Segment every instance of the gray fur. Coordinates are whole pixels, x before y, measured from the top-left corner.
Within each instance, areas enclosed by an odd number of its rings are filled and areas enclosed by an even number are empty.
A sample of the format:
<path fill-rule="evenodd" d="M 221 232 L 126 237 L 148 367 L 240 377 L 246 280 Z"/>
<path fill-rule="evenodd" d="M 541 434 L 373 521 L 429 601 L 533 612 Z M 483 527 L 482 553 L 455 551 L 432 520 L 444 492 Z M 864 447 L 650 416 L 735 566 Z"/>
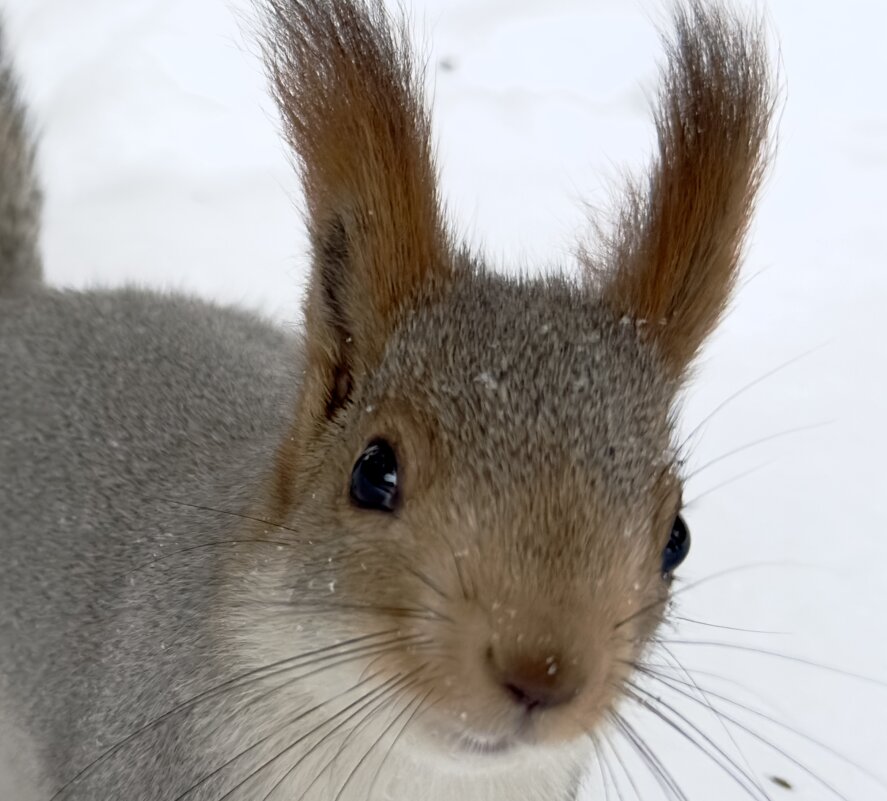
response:
<path fill-rule="evenodd" d="M 208 684 L 232 677 L 214 637 L 210 607 L 214 560 L 201 550 L 159 563 L 156 568 L 136 569 L 172 551 L 230 538 L 231 518 L 179 505 L 178 501 L 237 511 L 258 485 L 282 428 L 299 367 L 293 340 L 255 317 L 184 298 L 126 290 L 85 293 L 47 291 L 20 298 L 0 298 L 0 492 L 2 559 L 0 563 L 0 640 L 3 719 L 16 721 L 39 745 L 44 800 L 105 747 Z M 165 798 L 200 757 L 184 744 L 189 725 L 187 716 L 145 738 L 121 760 L 112 761 L 66 799 Z M 178 771 L 157 768 L 164 755 Z M 143 771 L 132 763 L 139 754 L 147 755 Z M 131 785 L 140 776 L 146 787 L 136 792 Z"/>
<path fill-rule="evenodd" d="M 608 491 L 626 504 L 648 492 L 649 466 L 659 464 L 671 435 L 666 410 L 677 386 L 665 377 L 653 349 L 641 340 L 636 324 L 619 319 L 593 293 L 564 277 L 514 280 L 477 268 L 448 294 L 445 301 L 418 312 L 392 339 L 387 356 L 368 391 L 369 395 L 399 392 L 429 408 L 453 451 L 464 453 L 464 469 L 470 475 L 475 465 L 502 464 L 501 473 L 528 484 L 558 463 L 568 462 L 574 469 L 590 471 L 605 463 Z"/>
<path fill-rule="evenodd" d="M 35 174 L 35 147 L 7 53 L 8 49 L 0 28 L 0 295 L 17 293 L 31 289 L 42 281 L 42 264 L 39 252 L 39 226 L 42 197 Z"/>
<path fill-rule="evenodd" d="M 314 220 L 316 250 L 304 341 L 251 314 L 183 297 L 138 290 L 63 292 L 41 286 L 33 152 L 10 71 L 0 70 L 0 740 L 0 792 L 29 801 L 571 801 L 601 719 L 621 700 L 620 686 L 663 618 L 671 575 L 661 559 L 680 503 L 679 467 L 672 449 L 672 408 L 684 365 L 668 364 L 667 326 L 630 318 L 621 304 L 650 288 L 632 274 L 617 304 L 605 292 L 561 278 L 509 281 L 473 264 L 438 229 L 436 206 L 414 219 L 402 206 L 404 186 L 436 203 L 424 116 L 403 89 L 413 80 L 374 55 L 374 40 L 389 41 L 382 5 L 269 0 L 296 56 L 319 44 L 353 95 L 334 108 L 350 112 L 366 78 L 375 78 L 375 93 L 352 128 L 385 156 L 351 164 L 352 150 L 314 131 L 330 107 L 330 90 L 310 60 L 295 71 L 318 93 L 289 120 L 308 141 L 315 214 L 329 202 L 343 234 L 322 245 L 330 220 Z M 354 461 L 379 437 L 392 442 L 401 504 L 387 509 L 367 509 L 348 495 Z M 531 706 L 514 694 L 515 680 L 565 691 Z M 704 53 L 680 14 L 691 73 Z M 708 265 L 693 257 L 685 274 L 704 287 Z M 364 193 L 356 199 L 338 189 L 339 170 Z M 296 65 L 284 47 L 279 93 Z M 673 295 L 693 301 L 682 273 Z M 419 227 L 410 232 L 397 225 L 401 212 Z M 712 45 L 723 43 L 716 13 Z M 670 278 L 653 272 L 653 288 Z"/>
<path fill-rule="evenodd" d="M 180 551 L 242 537 L 243 521 L 205 509 L 245 512 L 261 484 L 295 398 L 299 361 L 296 342 L 275 328 L 247 314 L 188 299 L 133 290 L 81 293 L 48 291 L 0 303 L 0 411 L 0 508 L 3 512 L 0 576 L 1 706 L 4 720 L 36 743 L 36 751 L 22 752 L 19 737 L 6 737 L 0 749 L 19 748 L 10 762 L 23 771 L 4 780 L 25 783 L 32 794 L 21 798 L 44 801 L 118 741 L 196 695 L 240 674 L 244 662 L 231 652 L 233 623 L 211 603 L 218 564 L 227 547 Z M 241 710 L 242 696 L 232 693 L 146 731 L 80 778 L 60 797 L 66 801 L 170 801 L 200 777 L 252 743 L 284 711 L 302 706 L 297 694 L 291 707 Z M 478 304 L 511 302 L 533 321 L 551 314 L 530 286 L 519 291 L 498 279 L 483 279 L 462 311 L 474 317 Z M 532 799 L 560 798 L 570 785 L 573 768 L 560 767 L 547 779 L 540 760 L 525 776 L 513 765 L 507 771 Z M 497 788 L 502 780 L 468 777 L 442 781 L 440 798 L 507 799 Z M 502 350 L 475 344 L 453 351 L 454 368 L 473 370 L 493 353 L 519 359 L 528 344 L 509 336 Z M 408 798 L 429 780 L 413 767 L 392 773 L 392 786 Z M 486 389 L 478 383 L 479 405 L 495 415 L 500 407 L 521 416 L 535 398 L 515 395 L 512 402 L 482 400 Z M 216 743 L 220 722 L 233 715 L 237 723 L 233 742 Z M 218 799 L 225 785 L 209 784 L 188 798 Z M 268 622 L 244 609 L 242 627 L 259 628 Z M 493 330 L 506 335 L 519 318 L 501 318 Z M 379 379 L 404 356 L 395 346 Z M 415 325 L 437 325 L 434 310 Z M 546 432 L 522 419 L 535 437 Z M 38 768 L 21 769 L 26 755 Z M 255 798 L 246 788 L 239 799 Z M 556 325 L 570 325 L 568 313 Z"/>

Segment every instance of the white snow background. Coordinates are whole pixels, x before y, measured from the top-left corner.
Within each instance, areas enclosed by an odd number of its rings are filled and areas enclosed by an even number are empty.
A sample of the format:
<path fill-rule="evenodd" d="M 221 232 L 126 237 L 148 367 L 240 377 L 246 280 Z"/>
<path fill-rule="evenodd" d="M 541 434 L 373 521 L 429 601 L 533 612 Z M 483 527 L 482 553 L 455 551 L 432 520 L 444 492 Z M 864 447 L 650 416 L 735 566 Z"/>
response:
<path fill-rule="evenodd" d="M 687 432 L 725 399 L 744 389 L 705 424 L 690 469 L 739 449 L 689 481 L 687 515 L 695 547 L 681 574 L 688 582 L 744 566 L 681 595 L 679 614 L 708 623 L 770 632 L 754 634 L 684 622 L 674 638 L 739 644 L 801 657 L 887 682 L 887 372 L 883 329 L 887 304 L 887 4 L 880 0 L 770 0 L 765 16 L 778 41 L 785 100 L 776 163 L 765 188 L 734 307 L 705 352 L 687 399 L 684 428 Z M 247 0 L 3 0 L 12 47 L 42 136 L 41 165 L 47 192 L 44 244 L 49 281 L 66 286 L 141 284 L 186 290 L 263 310 L 291 326 L 297 323 L 307 261 L 298 192 L 257 58 L 244 33 Z M 583 201 L 602 206 L 623 168 L 643 165 L 653 147 L 649 105 L 661 51 L 655 26 L 666 18 L 666 7 L 652 0 L 412 0 L 412 14 L 429 53 L 444 190 L 457 223 L 499 266 L 568 266 L 574 241 L 584 230 Z M 887 778 L 887 686 L 738 648 L 688 645 L 673 649 L 702 685 L 765 711 Z M 813 744 L 727 704 L 724 709 L 839 789 L 837 796 L 790 760 L 736 729 L 732 736 L 696 703 L 675 700 L 681 714 L 692 716 L 772 798 L 887 800 L 887 788 Z M 727 801 L 751 797 L 675 732 L 643 712 L 632 719 L 692 801 Z M 636 795 L 611 752 L 605 752 L 613 775 L 591 768 L 588 798 L 607 799 Z M 644 801 L 667 797 L 622 741 L 619 745 Z M 808 426 L 747 448 L 751 442 Z"/>

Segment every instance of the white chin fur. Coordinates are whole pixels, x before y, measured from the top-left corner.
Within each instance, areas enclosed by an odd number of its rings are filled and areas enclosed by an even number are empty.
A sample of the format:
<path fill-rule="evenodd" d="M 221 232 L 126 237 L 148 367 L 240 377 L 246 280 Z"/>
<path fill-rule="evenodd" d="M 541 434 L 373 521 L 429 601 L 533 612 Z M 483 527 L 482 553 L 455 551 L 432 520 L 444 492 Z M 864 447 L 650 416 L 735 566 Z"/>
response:
<path fill-rule="evenodd" d="M 281 781 L 273 797 L 315 801 L 446 801 L 560 801 L 568 798 L 578 767 L 584 763 L 590 750 L 580 743 L 568 748 L 549 749 L 518 744 L 501 749 L 498 742 L 477 740 L 473 749 L 470 740 L 438 737 L 414 719 L 403 734 L 399 734 L 415 706 L 415 693 L 386 700 L 369 715 L 373 702 L 363 708 L 363 696 L 385 680 L 385 676 L 367 682 L 367 659 L 316 672 L 269 696 L 261 705 L 246 706 L 234 726 L 226 727 L 224 742 L 217 743 L 226 753 L 237 753 L 265 734 L 281 730 L 284 734 L 253 755 L 256 766 L 295 744 L 251 789 L 260 797 Z M 243 627 L 235 639 L 248 664 L 254 668 L 360 636 L 352 631 L 324 629 L 300 630 L 278 619 L 276 624 L 267 620 Z M 323 710 L 291 723 L 301 710 L 310 709 L 328 700 Z M 298 671 L 300 675 L 315 671 L 316 667 Z M 272 683 L 278 685 L 287 677 L 281 676 Z"/>

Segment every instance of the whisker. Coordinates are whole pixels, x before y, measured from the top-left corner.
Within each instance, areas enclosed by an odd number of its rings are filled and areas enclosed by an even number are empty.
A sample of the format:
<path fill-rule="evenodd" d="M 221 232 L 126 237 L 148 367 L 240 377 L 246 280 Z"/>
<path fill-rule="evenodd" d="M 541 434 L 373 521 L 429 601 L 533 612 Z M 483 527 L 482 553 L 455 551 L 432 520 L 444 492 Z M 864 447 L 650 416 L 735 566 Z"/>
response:
<path fill-rule="evenodd" d="M 447 546 L 452 555 L 454 565 L 457 577 L 459 581 L 463 600 L 468 601 L 473 599 L 476 595 L 474 592 L 469 594 L 466 582 L 462 570 L 459 557 L 455 549 L 445 531 L 440 535 Z"/>
<path fill-rule="evenodd" d="M 711 467 L 733 456 L 737 455 L 766 443 L 800 433 L 817 430 L 834 423 L 833 419 L 799 426 L 765 436 L 735 448 L 710 460 L 694 470 L 684 477 L 684 481 L 688 482 Z"/>
<path fill-rule="evenodd" d="M 823 742 L 755 708 L 706 688 L 706 695 L 730 705 L 767 722 L 821 749 L 826 753 L 855 769 L 883 788 L 887 790 L 887 781 L 856 761 Z M 738 727 L 753 737 L 790 760 L 806 773 L 821 782 L 820 778 L 811 773 L 810 769 L 798 763 L 788 754 L 777 747 L 758 733 L 750 729 L 743 723 L 719 709 L 717 713 L 730 723 Z M 638 666 L 639 672 L 698 703 L 699 699 L 675 685 L 691 686 L 686 682 L 670 676 L 665 676 L 646 666 Z M 835 791 L 828 785 L 824 785 L 829 789 Z"/>
<path fill-rule="evenodd" d="M 783 631 L 771 631 L 767 629 L 746 629 L 739 626 L 724 626 L 718 623 L 710 623 L 704 620 L 700 620 L 690 617 L 685 617 L 682 615 L 669 615 L 669 620 L 676 620 L 682 623 L 691 623 L 695 626 L 704 626 L 705 628 L 716 629 L 723 631 L 736 631 L 742 634 L 758 634 L 786 636 L 791 632 Z"/>
<path fill-rule="evenodd" d="M 758 785 L 763 789 L 748 759 L 731 731 L 722 718 L 717 708 L 712 704 L 692 673 L 688 671 L 681 661 L 666 645 L 659 645 L 665 654 L 677 665 L 680 671 L 685 675 L 696 691 L 705 701 L 705 705 L 733 745 L 745 765 L 749 775 L 755 775 Z"/>
<path fill-rule="evenodd" d="M 182 702 L 153 720 L 143 725 L 101 753 L 62 786 L 51 796 L 49 801 L 54 801 L 81 779 L 136 738 L 174 716 L 223 693 L 249 685 L 277 674 L 273 672 L 284 665 L 290 665 L 301 660 L 347 647 L 396 632 L 396 629 L 386 631 L 355 637 L 343 643 L 323 647 L 296 656 L 283 659 L 269 665 L 251 670 L 194 696 L 189 700 Z M 344 654 L 331 654 L 330 659 Z"/>
<path fill-rule="evenodd" d="M 638 787 L 633 777 L 621 755 L 613 744 L 603 731 L 602 734 L 603 742 L 610 750 L 620 766 L 633 791 L 637 801 L 642 801 Z"/>
<path fill-rule="evenodd" d="M 646 742 L 623 716 L 615 711 L 611 713 L 611 718 L 616 726 L 643 761 L 651 774 L 663 790 L 664 794 L 679 801 L 690 801 L 680 787 L 674 777 L 657 756 Z"/>
<path fill-rule="evenodd" d="M 610 801 L 611 798 L 602 756 L 602 750 L 598 739 L 593 732 L 589 731 L 585 734 L 591 742 L 594 750 L 595 761 L 597 764 L 605 797 L 605 801 Z"/>
<path fill-rule="evenodd" d="M 456 625 L 455 620 L 449 616 L 444 614 L 428 604 L 417 602 L 418 607 L 425 610 L 434 616 L 438 620 L 448 623 L 452 625 Z"/>
<path fill-rule="evenodd" d="M 761 702 L 766 704 L 767 700 L 756 690 L 730 677 L 715 672 L 697 668 L 688 668 L 687 671 L 692 673 L 694 677 L 701 676 L 711 678 L 723 683 L 729 684 L 739 689 L 748 694 L 756 697 Z M 638 662 L 624 660 L 620 659 L 618 663 L 635 670 L 642 666 L 652 670 L 685 672 L 668 663 Z"/>
<path fill-rule="evenodd" d="M 849 801 L 849 799 L 832 785 L 783 749 L 777 746 L 769 740 L 733 718 L 718 710 L 718 713 L 721 717 L 768 747 L 803 771 L 842 801 Z M 666 682 L 660 682 L 669 688 L 690 700 L 700 703 L 700 699 L 691 694 L 671 685 Z M 679 714 L 672 708 L 657 698 L 658 702 L 666 706 L 674 714 Z"/>
<path fill-rule="evenodd" d="M 424 573 L 409 565 L 405 564 L 402 566 L 406 571 L 413 575 L 438 595 L 445 601 L 449 601 L 451 600 L 447 593 L 446 593 Z"/>
<path fill-rule="evenodd" d="M 281 786 L 288 777 L 293 774 L 299 765 L 329 738 L 349 722 L 356 715 L 352 714 L 328 732 L 305 753 L 290 768 L 265 797 L 264 801 L 268 801 L 276 789 Z M 422 668 L 412 671 L 401 678 L 385 691 L 384 698 L 386 702 L 390 700 L 398 688 L 403 689 L 406 681 L 406 687 L 413 686 L 415 682 L 409 682 L 409 679 L 417 674 Z"/>
<path fill-rule="evenodd" d="M 339 602 L 319 603 L 313 604 L 301 603 L 289 604 L 290 608 L 319 613 L 330 613 L 344 609 L 383 613 L 427 620 L 439 620 L 453 624 L 456 623 L 453 619 L 427 606 L 416 607 L 376 605 L 372 604 L 359 604 Z"/>
<path fill-rule="evenodd" d="M 340 745 L 336 753 L 317 774 L 299 797 L 299 801 L 302 801 L 321 778 L 332 766 L 342 754 L 345 747 L 354 735 L 374 719 L 376 712 L 383 707 L 392 703 L 396 704 L 401 697 L 418 684 L 418 680 L 401 685 L 400 689 L 392 688 L 392 692 L 385 693 L 352 729 Z M 366 755 L 358 762 L 358 767 L 365 760 Z M 420 670 L 415 670 L 408 675 L 416 675 Z"/>
<path fill-rule="evenodd" d="M 874 685 L 882 689 L 887 689 L 887 682 L 868 676 L 821 663 L 801 657 L 757 647 L 719 641 L 672 639 L 670 640 L 659 640 L 661 643 L 694 647 L 717 647 L 775 658 L 813 668 L 826 672 Z"/>
<path fill-rule="evenodd" d="M 819 345 L 804 352 L 793 358 L 774 367 L 741 388 L 716 405 L 691 431 L 682 442 L 680 448 L 682 451 L 694 436 L 721 411 L 747 392 L 767 379 L 773 376 L 822 349 L 825 345 Z"/>
<path fill-rule="evenodd" d="M 255 777 L 261 775 L 264 771 L 321 729 L 352 710 L 356 707 L 358 712 L 380 695 L 386 692 L 390 685 L 397 682 L 402 678 L 399 674 L 390 678 L 377 687 L 365 693 L 330 717 L 325 719 L 270 758 L 239 781 L 217 800 L 225 801 Z M 343 725 L 347 724 L 353 718 L 353 713 L 347 715 L 345 719 L 325 735 L 302 755 L 296 763 L 288 769 L 281 779 L 273 785 L 271 789 L 264 797 L 266 801 L 303 761 L 309 757 L 323 742 Z"/>
<path fill-rule="evenodd" d="M 626 797 L 623 793 L 623 790 L 618 778 L 616 769 L 613 766 L 602 744 L 601 754 L 604 766 L 617 795 L 618 801 L 626 801 Z"/>
<path fill-rule="evenodd" d="M 293 548 L 293 542 L 251 538 L 253 539 L 230 539 L 195 545 L 169 552 L 157 558 L 139 565 L 134 568 L 123 573 L 120 578 L 125 579 L 138 572 L 177 556 L 205 549 L 243 545 L 272 545 L 282 548 Z"/>
<path fill-rule="evenodd" d="M 340 695 L 321 702 L 308 709 L 303 709 L 296 715 L 270 733 L 241 751 L 213 770 L 203 776 L 186 790 L 176 797 L 173 801 L 181 801 L 200 787 L 220 774 L 235 762 L 262 745 L 277 736 L 285 729 L 314 713 L 341 697 L 346 695 L 358 689 L 363 685 L 375 678 L 378 674 L 373 675 L 361 680 Z"/>
<path fill-rule="evenodd" d="M 422 709 L 423 705 L 432 694 L 432 690 L 429 690 L 425 695 L 420 698 L 418 703 L 415 708 L 389 746 L 378 766 L 369 787 L 367 794 L 367 799 L 371 798 L 376 785 L 380 777 L 385 764 L 399 741 L 417 715 Z M 339 800 L 351 778 L 350 776 L 337 795 L 335 801 Z M 395 722 L 404 712 L 402 711 L 395 719 Z"/>
<path fill-rule="evenodd" d="M 691 500 L 685 501 L 682 505 L 682 509 L 689 509 L 694 508 L 699 501 L 708 496 L 747 477 L 752 475 L 773 464 L 773 460 L 763 462 L 728 478 L 694 496 Z"/>
<path fill-rule="evenodd" d="M 189 508 L 200 511 L 209 512 L 232 517 L 265 525 L 302 536 L 304 536 L 303 532 L 266 518 L 262 518 L 228 510 L 220 509 L 213 507 L 190 503 L 168 498 L 156 496 L 146 496 L 145 500 L 151 500 L 158 501 Z"/>
<path fill-rule="evenodd" d="M 785 563 L 773 562 L 755 562 L 728 568 L 672 590 L 669 598 L 669 602 L 691 590 L 707 584 L 713 581 L 747 570 L 769 567 L 785 567 Z M 642 607 L 615 625 L 614 630 L 618 629 L 640 616 L 662 605 L 664 601 L 656 601 Z"/>
<path fill-rule="evenodd" d="M 383 647 L 378 645 L 379 650 L 369 650 L 363 649 L 359 655 L 352 655 L 324 665 L 320 668 L 287 680 L 265 692 L 230 713 L 206 735 L 210 736 L 231 723 L 231 721 L 241 716 L 244 710 L 259 703 L 274 694 L 282 690 L 320 673 L 373 656 L 377 657 L 372 663 L 392 652 L 394 649 L 390 644 Z M 263 738 L 249 747 L 198 782 L 189 792 L 209 780 L 242 756 L 251 751 L 276 735 L 282 729 L 278 729 L 275 733 Z M 288 727 L 321 708 L 325 704 L 320 704 L 293 718 L 281 728 Z M 365 679 L 368 669 L 362 672 L 358 682 L 348 693 L 379 674 L 375 672 Z M 178 801 L 185 796 L 181 795 L 173 801 Z M 394 645 L 400 644 L 397 640 Z"/>
<path fill-rule="evenodd" d="M 670 620 L 674 620 L 700 626 L 722 630 L 751 634 L 768 635 L 778 635 L 787 636 L 789 632 L 753 629 L 716 624 L 684 616 L 670 615 Z"/>
<path fill-rule="evenodd" d="M 378 655 L 385 655 L 392 652 L 399 646 L 424 642 L 414 633 L 378 643 L 353 648 L 348 652 L 325 655 L 297 665 L 286 667 L 263 676 L 262 678 L 271 678 L 288 673 L 296 669 L 312 666 L 321 663 L 321 667 L 290 679 L 267 692 L 263 698 L 279 689 L 336 667 Z"/>
<path fill-rule="evenodd" d="M 650 712 L 705 755 L 752 798 L 761 798 L 765 801 L 772 801 L 772 799 L 755 779 L 751 776 L 707 734 L 698 726 L 671 706 L 634 683 L 626 682 L 630 690 L 625 691 L 626 696 Z M 665 711 L 674 716 L 698 735 L 711 750 L 707 750 L 704 745 L 668 715 Z"/>

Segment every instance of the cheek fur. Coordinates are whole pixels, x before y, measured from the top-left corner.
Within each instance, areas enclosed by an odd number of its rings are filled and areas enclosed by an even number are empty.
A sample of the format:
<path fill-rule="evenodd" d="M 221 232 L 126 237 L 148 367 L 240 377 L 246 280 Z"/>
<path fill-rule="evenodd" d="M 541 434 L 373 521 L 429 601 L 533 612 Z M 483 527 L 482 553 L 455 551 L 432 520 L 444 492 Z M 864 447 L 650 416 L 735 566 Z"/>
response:
<path fill-rule="evenodd" d="M 434 709 L 423 719 L 423 728 L 440 739 L 453 739 L 468 734 L 486 739 L 507 738 L 519 733 L 522 738 L 540 743 L 561 743 L 573 740 L 592 730 L 619 700 L 619 689 L 658 623 L 666 595 L 657 571 L 650 569 L 649 553 L 620 560 L 620 566 L 638 564 L 634 578 L 623 570 L 599 571 L 595 578 L 575 577 L 557 582 L 513 581 L 510 566 L 484 559 L 475 547 L 458 543 L 452 531 L 437 537 L 438 547 L 425 545 L 423 556 L 379 553 L 363 565 L 374 580 L 367 580 L 357 604 L 376 610 L 367 615 L 365 626 L 391 623 L 412 641 L 375 662 L 397 673 L 415 675 L 435 699 Z M 569 696 L 569 701 L 534 713 L 529 724 L 526 708 L 515 700 L 511 679 L 549 666 Z"/>
<path fill-rule="evenodd" d="M 290 528 L 323 532 L 295 545 L 297 558 L 283 554 L 237 569 L 249 590 L 240 601 L 241 643 L 264 665 L 289 656 L 295 649 L 336 647 L 341 643 L 367 637 L 365 649 L 311 684 L 312 692 L 322 696 L 368 675 L 403 680 L 405 694 L 430 702 L 416 726 L 436 748 L 458 749 L 463 740 L 561 745 L 585 737 L 619 700 L 621 686 L 658 623 L 665 592 L 650 543 L 638 535 L 635 525 L 609 532 L 610 542 L 577 537 L 576 530 L 561 526 L 549 549 L 503 541 L 510 529 L 494 530 L 468 508 L 459 523 L 414 510 L 391 516 L 345 508 L 321 521 L 312 518 L 328 506 L 328 498 L 302 506 Z M 536 691 L 541 681 L 543 692 L 558 696 L 557 703 L 541 703 L 530 709 L 517 691 Z M 259 621 L 254 613 L 263 606 L 270 611 Z M 531 530 L 515 524 L 512 531 Z"/>

